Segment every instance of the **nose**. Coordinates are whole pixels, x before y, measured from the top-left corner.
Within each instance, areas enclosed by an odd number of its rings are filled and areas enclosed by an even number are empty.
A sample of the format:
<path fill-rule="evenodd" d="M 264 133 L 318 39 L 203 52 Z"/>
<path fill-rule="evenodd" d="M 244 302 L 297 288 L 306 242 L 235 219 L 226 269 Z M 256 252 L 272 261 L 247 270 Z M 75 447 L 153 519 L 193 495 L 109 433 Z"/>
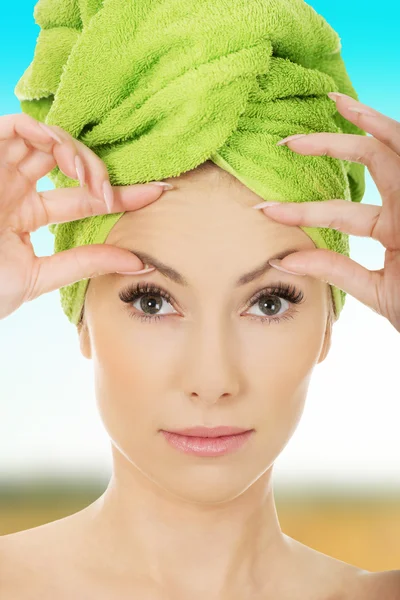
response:
<path fill-rule="evenodd" d="M 189 399 L 207 405 L 212 405 L 224 399 L 234 400 L 239 393 L 241 382 L 240 383 L 241 374 L 238 363 L 239 357 L 235 349 L 238 345 L 233 343 L 227 331 L 223 326 L 218 328 L 215 324 L 206 327 L 202 327 L 198 334 L 190 338 L 190 346 L 186 348 L 186 355 L 183 365 L 183 389 Z"/>

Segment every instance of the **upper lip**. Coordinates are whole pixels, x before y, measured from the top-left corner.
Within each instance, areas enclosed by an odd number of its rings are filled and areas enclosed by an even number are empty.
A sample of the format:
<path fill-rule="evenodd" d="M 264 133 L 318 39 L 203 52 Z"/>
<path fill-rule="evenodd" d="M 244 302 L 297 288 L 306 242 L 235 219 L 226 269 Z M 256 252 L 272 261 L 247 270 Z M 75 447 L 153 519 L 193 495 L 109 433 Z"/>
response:
<path fill-rule="evenodd" d="M 201 426 L 195 427 L 175 430 L 171 430 L 168 432 L 175 433 L 181 435 L 201 437 L 216 437 L 233 435 L 238 434 L 249 431 L 249 429 L 227 426 L 220 426 L 212 428 Z"/>

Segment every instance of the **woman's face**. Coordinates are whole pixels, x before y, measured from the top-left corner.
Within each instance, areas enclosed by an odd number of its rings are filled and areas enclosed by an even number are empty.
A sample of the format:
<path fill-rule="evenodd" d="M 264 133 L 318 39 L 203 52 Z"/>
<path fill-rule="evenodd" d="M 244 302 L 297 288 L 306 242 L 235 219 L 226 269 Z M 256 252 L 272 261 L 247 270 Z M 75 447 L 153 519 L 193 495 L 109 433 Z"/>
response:
<path fill-rule="evenodd" d="M 252 209 L 262 199 L 217 166 L 206 171 L 194 171 L 167 180 L 177 187 L 141 210 L 126 213 L 112 229 L 106 242 L 124 248 L 147 253 L 179 272 L 188 284 L 183 285 L 156 270 L 146 275 L 130 276 L 111 274 L 91 279 L 86 296 L 84 327 L 80 331 L 81 354 L 94 360 L 96 395 L 101 417 L 112 442 L 114 466 L 150 480 L 180 498 L 201 503 L 223 502 L 239 495 L 269 470 L 295 431 L 303 410 L 311 374 L 316 364 L 324 360 L 330 344 L 330 329 L 327 325 L 329 285 L 307 276 L 287 275 L 272 268 L 252 281 L 237 286 L 237 280 L 277 253 L 291 249 L 313 249 L 315 243 L 298 227 L 285 226 Z M 201 457 L 182 453 L 169 445 L 161 431 L 196 426 L 231 425 L 255 430 L 247 444 L 235 452 L 216 457 Z M 299 305 L 266 294 L 254 303 L 255 293 L 279 283 L 295 287 L 295 296 L 302 294 L 305 298 Z M 170 302 L 155 292 L 126 303 L 120 299 L 120 294 L 139 282 L 155 284 L 170 295 Z"/>

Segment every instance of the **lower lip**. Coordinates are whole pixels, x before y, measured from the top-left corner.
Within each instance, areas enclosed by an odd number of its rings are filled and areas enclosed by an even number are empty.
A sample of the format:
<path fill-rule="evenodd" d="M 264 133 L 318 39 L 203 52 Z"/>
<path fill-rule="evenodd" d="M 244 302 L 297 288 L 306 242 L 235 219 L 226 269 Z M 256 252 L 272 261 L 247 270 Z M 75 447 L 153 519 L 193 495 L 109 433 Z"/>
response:
<path fill-rule="evenodd" d="M 181 435 L 165 431 L 161 431 L 170 445 L 183 452 L 189 454 L 206 457 L 223 455 L 237 450 L 245 444 L 254 432 L 254 430 L 250 430 L 239 434 L 212 438 L 208 437 L 200 437 Z"/>

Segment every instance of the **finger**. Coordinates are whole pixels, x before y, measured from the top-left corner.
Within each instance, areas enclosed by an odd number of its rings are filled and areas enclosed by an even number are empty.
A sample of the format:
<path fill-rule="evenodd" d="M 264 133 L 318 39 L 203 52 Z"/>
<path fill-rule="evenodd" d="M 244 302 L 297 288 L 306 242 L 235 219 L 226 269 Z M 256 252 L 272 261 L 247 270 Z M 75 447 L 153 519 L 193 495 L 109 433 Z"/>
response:
<path fill-rule="evenodd" d="M 55 254 L 49 257 L 36 257 L 35 266 L 32 277 L 32 287 L 29 291 L 26 301 L 31 301 L 43 294 L 77 282 L 81 280 L 107 274 L 125 271 L 130 272 L 142 270 L 144 266 L 140 259 L 128 250 L 109 244 L 93 244 L 69 249 Z M 151 270 L 155 270 L 154 266 Z"/>
<path fill-rule="evenodd" d="M 73 146 L 81 161 L 83 169 L 82 175 L 84 183 L 87 187 L 90 195 L 97 197 L 104 203 L 104 190 L 103 185 L 105 181 L 110 185 L 111 197 L 108 201 L 110 208 L 109 212 L 120 212 L 121 210 L 118 206 L 114 204 L 115 200 L 114 195 L 117 186 L 111 186 L 107 166 L 101 158 L 81 141 L 73 137 L 68 132 L 55 125 L 49 126 L 60 138 L 69 140 Z M 72 178 L 76 179 L 78 175 L 76 171 L 76 166 L 74 161 L 75 174 Z M 127 197 L 131 198 L 133 194 L 129 193 Z M 141 192 L 147 194 L 147 189 Z M 158 198 L 153 196 L 151 201 Z M 143 186 L 148 184 L 139 184 Z M 104 214 L 102 213 L 94 213 L 97 214 Z M 148 185 L 154 185 L 153 183 Z"/>
<path fill-rule="evenodd" d="M 66 176 L 72 179 L 78 180 L 75 158 L 78 154 L 83 164 L 85 182 L 88 186 L 90 193 L 101 199 L 103 198 L 103 184 L 105 180 L 110 181 L 106 165 L 94 152 L 59 126 L 46 124 L 36 120 L 26 113 L 0 116 L 0 142 L 8 141 L 7 148 L 10 140 L 14 139 L 14 143 L 8 151 L 10 155 L 5 160 L 11 164 L 18 165 L 19 170 L 33 183 L 45 175 L 57 165 Z M 18 142 L 18 137 L 24 138 Z M 34 152 L 28 151 L 34 147 Z"/>
<path fill-rule="evenodd" d="M 103 195 L 103 188 L 102 188 L 104 181 L 109 181 L 109 175 L 107 167 L 103 160 L 88 147 L 79 140 L 75 140 L 75 144 L 78 152 L 83 164 L 85 172 L 85 181 L 91 193 L 101 199 Z M 115 212 L 113 207 L 112 205 L 112 211 Z M 113 206 L 114 199 L 113 197 L 112 204 Z M 113 192 L 114 190 L 114 186 L 112 186 Z"/>
<path fill-rule="evenodd" d="M 344 94 L 337 95 L 336 103 L 337 111 L 341 114 L 348 120 L 352 122 L 360 128 L 369 133 L 393 150 L 396 154 L 400 155 L 400 122 L 399 122 L 368 106 Z M 350 109 L 354 109 L 368 111 L 371 115 L 355 112 Z"/>
<path fill-rule="evenodd" d="M 304 155 L 328 156 L 360 163 L 367 166 L 382 197 L 383 205 L 386 200 L 390 201 L 396 197 L 395 202 L 400 194 L 400 156 L 384 144 L 373 137 L 368 137 L 350 134 L 328 133 L 318 133 L 308 134 L 303 137 L 287 142 L 294 151 Z"/>
<path fill-rule="evenodd" d="M 2 159 L 17 167 L 32 183 L 40 179 L 34 169 L 38 163 L 37 158 L 29 149 L 34 148 L 42 152 L 52 154 L 55 162 L 66 176 L 73 179 L 77 179 L 74 157 L 77 153 L 74 142 L 74 138 L 59 128 L 62 133 L 51 133 L 60 139 L 61 143 L 52 138 L 50 134 L 43 130 L 38 121 L 25 113 L 0 116 L 0 139 L 2 151 L 11 144 L 13 149 L 7 151 L 11 153 L 5 160 L 2 152 Z M 19 142 L 17 147 L 18 136 L 23 139 L 23 145 Z M 25 161 L 20 167 L 19 163 L 20 159 Z"/>
<path fill-rule="evenodd" d="M 106 165 L 102 159 L 86 145 L 79 140 L 75 138 L 58 126 L 52 125 L 51 127 L 60 137 L 67 136 L 71 139 L 74 145 L 75 151 L 81 159 L 84 171 L 84 180 L 88 187 L 91 194 L 101 199 L 104 197 L 103 185 L 104 181 L 109 181 L 109 174 Z M 73 176 L 76 180 L 77 175 Z"/>
<path fill-rule="evenodd" d="M 379 218 L 382 208 L 381 206 L 351 202 L 341 199 L 322 201 L 296 202 L 285 202 L 261 209 L 267 216 L 287 225 L 313 227 L 324 227 L 339 230 L 344 233 L 362 237 L 370 237 L 382 242 L 377 236 L 379 232 L 374 228 Z"/>
<path fill-rule="evenodd" d="M 329 284 L 337 287 L 348 293 L 372 309 L 378 311 L 378 291 L 381 279 L 381 275 L 382 271 L 370 271 L 350 258 L 334 251 L 323 249 L 315 249 L 313 250 L 304 250 L 290 254 L 281 261 L 280 266 L 291 271 L 297 271 L 323 281 Z"/>
<path fill-rule="evenodd" d="M 48 134 L 38 127 L 38 122 L 24 113 L 23 115 L 5 115 L 0 117 L 0 161 L 2 165 L 16 167 L 23 165 L 21 172 L 27 175 L 30 182 L 35 182 L 47 173 L 56 163 L 55 159 L 52 154 L 52 149 L 54 141 Z M 44 158 L 47 171 L 41 171 L 41 162 Z M 29 165 L 33 159 L 34 169 L 30 169 Z"/>
<path fill-rule="evenodd" d="M 37 120 L 25 113 L 19 113 L 15 114 L 0 115 L 0 148 L 2 149 L 11 142 L 18 142 L 22 140 L 42 150 L 44 146 L 48 145 L 51 141 L 49 134 L 39 127 Z M 20 149 L 26 151 L 22 144 L 19 144 Z M 9 162 L 12 164 L 12 160 Z"/>
<path fill-rule="evenodd" d="M 35 185 L 39 179 L 46 176 L 57 164 L 56 158 L 51 151 L 41 151 L 35 148 L 30 151 L 25 158 L 21 159 L 18 165 L 18 170 L 30 181 L 32 185 Z M 52 148 L 53 141 L 51 145 Z"/>
<path fill-rule="evenodd" d="M 54 147 L 53 152 L 62 171 L 70 178 L 79 180 L 81 186 L 87 186 L 91 195 L 95 196 L 102 200 L 104 199 L 104 192 L 103 185 L 106 180 L 109 184 L 109 176 L 107 168 L 104 162 L 90 149 L 59 126 L 45 124 L 41 123 L 40 126 L 44 126 L 59 137 L 62 141 L 60 148 Z M 73 169 L 69 172 L 63 170 L 61 160 L 61 151 L 67 152 L 63 148 L 67 142 L 67 149 L 72 148 L 72 152 L 70 152 L 68 165 Z M 77 156 L 79 160 L 79 164 L 77 164 Z"/>
<path fill-rule="evenodd" d="M 39 150 L 48 152 L 51 147 L 51 141 L 45 133 L 41 135 L 47 139 L 39 141 L 37 136 L 31 135 L 31 140 L 17 136 L 6 139 L 0 139 L 0 160 L 2 164 L 15 166 L 26 157 L 33 152 Z"/>
<path fill-rule="evenodd" d="M 99 215 L 108 214 L 108 209 L 105 203 L 104 198 L 100 200 L 90 194 L 87 188 L 74 187 L 72 188 L 62 188 L 46 191 L 36 192 L 33 202 L 34 206 L 35 223 L 30 227 L 30 231 L 35 231 L 40 227 L 55 223 L 62 223 Z M 165 190 L 161 185 L 150 184 L 137 184 L 129 186 L 113 186 L 114 198 L 113 212 L 121 212 L 137 210 L 158 199 Z"/>
<path fill-rule="evenodd" d="M 33 300 L 41 295 L 82 280 L 110 273 L 117 273 L 128 272 L 133 275 L 138 271 L 144 270 L 144 266 L 141 260 L 130 251 L 110 244 L 93 244 L 86 246 L 80 246 L 59 252 L 51 256 L 37 257 L 37 263 L 32 280 L 34 284 L 28 293 L 27 302 Z M 146 272 L 155 271 L 155 267 L 150 267 Z"/>

